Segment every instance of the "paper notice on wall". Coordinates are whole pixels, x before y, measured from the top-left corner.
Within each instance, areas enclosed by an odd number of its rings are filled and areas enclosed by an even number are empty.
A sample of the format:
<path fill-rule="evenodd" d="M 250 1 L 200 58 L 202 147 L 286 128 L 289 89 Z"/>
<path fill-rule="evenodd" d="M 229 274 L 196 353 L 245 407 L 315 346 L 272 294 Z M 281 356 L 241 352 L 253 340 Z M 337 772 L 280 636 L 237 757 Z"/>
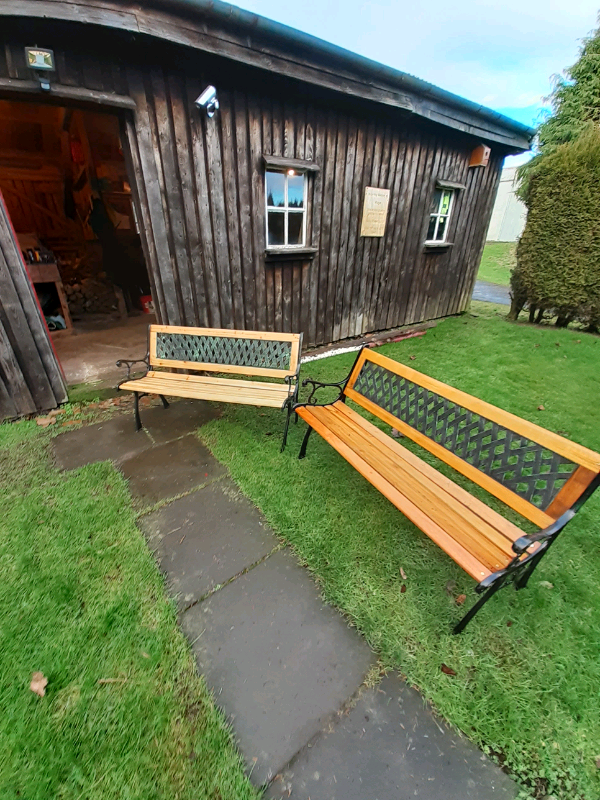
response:
<path fill-rule="evenodd" d="M 360 235 L 366 237 L 382 237 L 385 233 L 386 221 L 390 195 L 390 190 L 372 187 L 366 187 L 364 201 Z"/>

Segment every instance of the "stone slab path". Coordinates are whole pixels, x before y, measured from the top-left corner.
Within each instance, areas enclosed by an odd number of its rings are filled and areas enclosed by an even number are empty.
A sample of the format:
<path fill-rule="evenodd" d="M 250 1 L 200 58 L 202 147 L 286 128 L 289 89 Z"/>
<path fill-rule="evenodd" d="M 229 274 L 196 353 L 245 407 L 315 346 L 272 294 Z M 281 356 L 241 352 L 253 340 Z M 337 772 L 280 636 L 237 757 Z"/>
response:
<path fill-rule="evenodd" d="M 219 414 L 214 406 L 194 401 L 179 401 L 166 410 L 159 407 L 141 409 L 145 429 L 136 434 L 131 416 L 117 416 L 108 421 L 59 435 L 53 441 L 55 461 L 61 469 L 74 469 L 99 460 L 112 460 L 128 480 L 141 529 L 156 557 L 179 610 L 180 622 L 216 700 L 230 720 L 253 783 L 268 785 L 267 797 L 300 800 L 496 800 L 515 800 L 517 786 L 474 746 L 441 723 L 418 695 L 397 676 L 389 676 L 372 689 L 364 681 L 377 660 L 365 641 L 336 610 L 324 603 L 309 573 L 271 531 L 259 511 L 243 496 L 220 464 L 193 434 L 198 427 Z"/>

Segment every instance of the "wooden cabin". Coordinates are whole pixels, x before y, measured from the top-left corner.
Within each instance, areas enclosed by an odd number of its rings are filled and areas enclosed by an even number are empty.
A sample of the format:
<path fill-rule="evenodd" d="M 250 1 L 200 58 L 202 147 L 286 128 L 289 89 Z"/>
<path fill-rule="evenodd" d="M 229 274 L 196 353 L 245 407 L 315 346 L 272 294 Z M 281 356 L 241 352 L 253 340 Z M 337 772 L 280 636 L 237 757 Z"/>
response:
<path fill-rule="evenodd" d="M 170 324 L 303 332 L 306 348 L 458 313 L 468 306 L 505 156 L 527 150 L 534 132 L 517 122 L 419 80 L 279 24 L 214 0 L 1 0 L 0 7 L 0 332 L 1 416 L 9 417 L 55 406 L 66 399 L 65 383 L 38 305 L 32 272 L 48 279 L 43 284 L 59 318 L 85 314 L 89 299 L 81 289 L 84 280 L 96 281 L 107 304 L 125 314 L 150 295 L 158 321 Z M 30 261 L 39 257 L 26 236 L 38 237 L 41 261 L 54 261 L 54 272 Z"/>

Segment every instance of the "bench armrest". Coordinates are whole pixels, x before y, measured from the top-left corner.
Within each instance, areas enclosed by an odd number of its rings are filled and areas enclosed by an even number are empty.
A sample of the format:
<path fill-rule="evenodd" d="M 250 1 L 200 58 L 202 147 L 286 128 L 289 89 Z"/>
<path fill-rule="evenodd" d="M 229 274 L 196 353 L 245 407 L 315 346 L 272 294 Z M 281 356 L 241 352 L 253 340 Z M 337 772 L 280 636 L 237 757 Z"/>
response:
<path fill-rule="evenodd" d="M 556 521 L 546 528 L 534 534 L 522 536 L 515 541 L 512 546 L 513 551 L 518 555 L 522 554 L 533 544 L 553 539 L 567 524 L 575 515 L 575 510 L 569 509 L 560 516 Z"/>
<path fill-rule="evenodd" d="M 329 405 L 332 403 L 336 402 L 342 398 L 345 386 L 348 379 L 347 377 L 337 382 L 325 383 L 306 378 L 302 382 L 302 387 L 312 386 L 311 391 L 305 403 L 299 404 L 300 405 Z M 332 401 L 330 403 L 322 404 L 317 403 L 315 395 L 318 390 L 328 387 L 337 387 L 339 390 L 338 396 Z"/>
<path fill-rule="evenodd" d="M 127 377 L 123 380 L 129 380 L 131 377 L 131 369 L 133 365 L 138 363 L 142 363 L 146 364 L 147 372 L 150 368 L 149 357 L 149 353 L 142 359 L 129 360 L 127 359 L 120 359 L 116 362 L 116 366 L 119 367 L 125 365 L 127 369 Z"/>

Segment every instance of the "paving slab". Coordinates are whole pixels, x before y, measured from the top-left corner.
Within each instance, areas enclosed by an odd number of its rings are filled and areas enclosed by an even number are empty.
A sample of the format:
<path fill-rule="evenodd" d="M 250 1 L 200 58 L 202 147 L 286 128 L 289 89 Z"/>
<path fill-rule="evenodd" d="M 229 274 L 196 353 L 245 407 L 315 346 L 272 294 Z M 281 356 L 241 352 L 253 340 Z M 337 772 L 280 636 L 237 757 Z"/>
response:
<path fill-rule="evenodd" d="M 289 766 L 269 787 L 266 797 L 271 799 L 310 800 L 451 800 L 514 800 L 519 792 L 516 784 L 472 744 L 449 729 L 435 717 L 420 695 L 397 676 L 386 676 L 379 686 L 362 693 L 355 707 L 327 732 L 323 733 L 299 754 Z"/>
<path fill-rule="evenodd" d="M 305 569 L 299 566 L 289 552 L 279 551 L 181 616 L 182 627 L 190 640 L 201 669 L 221 706 L 231 722 L 255 784 L 260 785 L 274 777 L 347 701 L 356 692 L 374 660 L 374 656 L 361 636 L 352 629 L 338 612 L 321 601 L 314 583 Z"/>
<path fill-rule="evenodd" d="M 210 420 L 218 418 L 221 412 L 217 404 L 204 401 L 183 399 L 174 399 L 167 409 L 163 409 L 162 404 L 148 408 L 141 407 L 140 412 L 142 422 L 153 440 L 159 444 L 171 441 L 193 432 Z"/>
<path fill-rule="evenodd" d="M 139 524 L 156 556 L 163 571 L 167 576 L 171 589 L 182 609 L 260 560 L 277 546 L 278 541 L 256 508 L 229 479 L 222 479 L 140 518 Z"/>
<path fill-rule="evenodd" d="M 53 439 L 52 446 L 56 464 L 61 469 L 74 469 L 92 463 L 105 460 L 119 461 L 131 457 L 152 447 L 153 441 L 144 430 L 136 431 L 130 415 L 118 415 L 107 421 L 62 433 Z"/>
<path fill-rule="evenodd" d="M 207 448 L 192 434 L 179 439 L 157 446 L 121 461 L 119 466 L 124 475 L 128 479 L 131 492 L 139 505 L 146 506 L 184 493 L 221 475 L 225 474 L 226 468 L 214 458 Z"/>

